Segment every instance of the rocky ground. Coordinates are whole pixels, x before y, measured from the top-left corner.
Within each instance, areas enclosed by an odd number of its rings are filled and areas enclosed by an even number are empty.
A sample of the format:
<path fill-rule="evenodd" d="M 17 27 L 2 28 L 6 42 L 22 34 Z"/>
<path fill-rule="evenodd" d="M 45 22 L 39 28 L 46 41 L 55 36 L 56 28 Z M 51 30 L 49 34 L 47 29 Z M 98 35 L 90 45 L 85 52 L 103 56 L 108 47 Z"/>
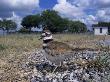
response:
<path fill-rule="evenodd" d="M 63 42 L 68 44 L 75 49 L 71 49 L 78 52 L 72 53 L 70 54 L 73 56 L 68 56 L 66 53 L 67 57 L 65 60 L 62 64 L 62 65 L 58 67 L 51 62 L 46 59 L 45 56 L 46 53 L 41 49 L 42 45 L 42 41 L 40 41 L 36 38 L 39 38 L 39 34 L 38 36 L 31 34 L 33 35 L 23 35 L 19 34 L 21 35 L 12 35 L 0 37 L 0 43 L 1 41 L 0 47 L 1 51 L 0 52 L 0 82 L 110 82 L 110 55 L 108 51 L 110 51 L 110 36 L 94 36 L 82 35 L 66 34 L 62 34 L 54 35 L 56 41 L 58 41 Z M 58 50 L 63 52 L 66 50 L 68 50 L 68 47 L 64 49 L 59 48 L 59 43 L 58 46 Z M 53 73 L 53 71 L 55 68 L 56 66 L 57 68 Z M 84 51 L 82 53 L 82 50 L 86 50 Z"/>
<path fill-rule="evenodd" d="M 71 53 L 71 57 L 72 58 L 68 57 L 62 62 L 61 66 L 58 66 L 46 59 L 45 54 L 46 54 L 44 50 L 40 49 L 37 48 L 29 53 L 24 53 L 22 57 L 18 60 L 14 58 L 10 58 L 7 62 L 4 62 L 4 67 L 5 65 L 5 63 L 8 64 L 7 66 L 2 69 L 4 70 L 0 70 L 0 82 L 110 82 L 110 55 L 108 51 L 93 51 L 87 50 L 79 51 L 79 50 L 73 53 Z M 2 62 L 1 59 L 0 61 Z M 14 59 L 16 60 L 13 60 Z"/>
<path fill-rule="evenodd" d="M 0 80 L 1 78 L 1 82 L 110 82 L 110 63 L 107 62 L 110 62 L 110 61 L 104 59 L 108 58 L 109 53 L 105 52 L 103 52 L 103 54 L 99 52 L 93 51 L 86 51 L 82 53 L 83 52 L 77 52 L 73 54 L 75 56 L 72 56 L 71 60 L 66 59 L 62 64 L 61 66 L 57 67 L 56 65 L 49 61 L 45 58 L 45 54 L 46 54 L 44 50 L 40 49 L 36 49 L 30 53 L 28 54 L 30 55 L 24 56 L 26 58 L 21 59 L 21 64 L 20 62 L 16 62 L 18 63 L 19 71 L 16 76 L 15 78 L 10 81 L 4 81 L 4 77 L 5 79 L 7 78 L 2 76 L 4 75 L 1 75 Z M 53 69 L 57 68 L 56 69 L 56 70 Z"/>

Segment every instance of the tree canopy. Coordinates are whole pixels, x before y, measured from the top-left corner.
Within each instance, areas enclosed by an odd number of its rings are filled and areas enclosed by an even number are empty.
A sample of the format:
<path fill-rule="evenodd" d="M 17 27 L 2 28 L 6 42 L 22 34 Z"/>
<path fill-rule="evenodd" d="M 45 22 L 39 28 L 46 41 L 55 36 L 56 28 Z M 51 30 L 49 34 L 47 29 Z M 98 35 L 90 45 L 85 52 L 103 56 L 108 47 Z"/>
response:
<path fill-rule="evenodd" d="M 50 31 L 53 32 L 62 32 L 67 28 L 67 24 L 68 20 L 63 18 L 59 15 L 58 16 L 58 12 L 51 10 L 45 10 L 47 11 L 43 11 L 41 15 L 42 21 L 43 26 L 47 26 Z"/>
<path fill-rule="evenodd" d="M 73 21 L 66 19 L 68 18 L 63 18 L 58 14 L 59 13 L 53 10 L 46 10 L 44 11 L 40 14 L 33 15 L 29 15 L 23 18 L 21 25 L 25 28 L 30 30 L 30 32 L 32 27 L 42 28 L 40 27 L 44 28 L 46 26 L 50 31 L 54 33 L 59 32 L 64 32 L 65 30 L 69 30 L 67 31 L 74 33 L 75 32 L 79 32 L 77 33 L 82 32 L 86 32 L 87 29 L 85 24 L 79 21 Z"/>
<path fill-rule="evenodd" d="M 87 32 L 87 29 L 85 24 L 79 21 L 71 21 L 70 20 L 69 25 L 68 31 L 74 33 L 80 33 Z"/>
<path fill-rule="evenodd" d="M 34 27 L 36 28 L 37 26 L 39 29 L 39 26 L 41 19 L 39 14 L 35 15 L 29 15 L 23 18 L 21 25 L 25 28 L 30 30 L 31 32 L 31 28 Z"/>
<path fill-rule="evenodd" d="M 4 20 L 0 21 L 0 28 L 4 31 L 5 29 L 8 33 L 9 31 L 10 30 L 15 30 L 17 27 L 17 25 L 14 21 L 10 20 L 2 19 Z"/>
<path fill-rule="evenodd" d="M 98 24 L 93 24 L 92 27 L 110 27 L 110 22 L 98 22 Z"/>

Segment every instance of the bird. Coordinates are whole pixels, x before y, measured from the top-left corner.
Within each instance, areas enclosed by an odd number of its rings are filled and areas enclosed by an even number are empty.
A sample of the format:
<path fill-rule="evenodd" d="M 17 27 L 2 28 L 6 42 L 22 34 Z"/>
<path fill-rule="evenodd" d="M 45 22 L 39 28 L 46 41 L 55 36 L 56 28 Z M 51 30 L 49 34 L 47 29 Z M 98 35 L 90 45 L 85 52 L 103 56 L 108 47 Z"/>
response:
<path fill-rule="evenodd" d="M 48 41 L 46 48 L 44 49 L 47 54 L 45 54 L 46 58 L 53 63 L 57 65 L 58 65 L 62 64 L 60 63 L 67 59 L 69 59 L 69 60 L 73 57 L 74 57 L 75 54 L 77 54 L 77 52 L 82 52 L 87 49 L 83 48 L 74 48 L 70 46 L 66 43 L 53 40 L 49 42 Z"/>
<path fill-rule="evenodd" d="M 83 48 L 74 48 L 70 46 L 66 43 L 58 41 L 52 40 L 53 41 L 49 41 L 47 44 L 46 48 L 44 49 L 46 53 L 45 55 L 46 59 L 50 61 L 52 63 L 56 65 L 56 66 L 53 71 L 52 73 L 54 73 L 55 72 L 57 68 L 61 66 L 62 68 L 62 66 L 66 67 L 64 66 L 68 67 L 67 64 L 68 63 L 70 63 L 67 61 L 73 61 L 73 62 L 83 66 L 87 64 L 87 61 L 85 60 L 79 60 L 79 58 L 76 62 L 72 59 L 74 58 L 78 59 L 74 56 L 78 55 L 79 51 L 81 53 L 87 49 Z"/>
<path fill-rule="evenodd" d="M 58 66 L 63 66 L 61 65 L 62 63 L 64 67 L 68 61 L 69 60 L 72 58 L 73 58 L 74 54 L 78 52 L 84 50 L 80 48 L 75 48 L 71 47 L 66 43 L 54 40 L 52 36 L 52 33 L 48 30 L 49 29 L 45 27 L 45 29 L 43 29 L 43 31 L 41 35 L 41 38 L 39 38 L 43 40 L 43 48 L 45 52 L 46 52 L 44 56 L 46 56 L 44 57 L 52 63 L 56 65 L 56 66 L 55 70 Z M 64 61 L 68 60 L 67 61 L 67 62 Z"/>
<path fill-rule="evenodd" d="M 45 54 L 46 58 L 50 61 L 56 65 L 60 65 L 62 61 L 63 62 L 65 59 L 69 58 L 70 58 L 70 57 L 73 53 L 73 49 L 68 45 L 66 43 L 55 41 L 51 41 L 47 43 L 47 47 L 45 48 L 45 52 L 48 54 Z"/>

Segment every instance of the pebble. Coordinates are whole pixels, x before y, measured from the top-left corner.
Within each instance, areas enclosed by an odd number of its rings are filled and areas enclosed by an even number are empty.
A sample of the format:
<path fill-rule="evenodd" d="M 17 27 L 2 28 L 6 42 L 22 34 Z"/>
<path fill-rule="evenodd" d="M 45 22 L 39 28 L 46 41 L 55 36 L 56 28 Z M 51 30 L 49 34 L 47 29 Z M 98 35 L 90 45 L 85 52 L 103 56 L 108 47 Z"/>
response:
<path fill-rule="evenodd" d="M 52 71 L 56 66 L 57 65 L 55 65 L 51 62 L 46 59 L 45 56 L 45 52 L 41 49 L 36 49 L 36 51 L 29 56 L 27 60 L 29 61 L 25 63 L 27 64 L 31 62 L 33 62 L 33 64 L 32 64 L 34 68 L 29 68 L 33 70 L 32 72 L 32 76 L 31 80 L 29 77 L 30 81 L 31 82 L 89 82 L 90 80 L 94 80 L 96 82 L 102 82 L 100 81 L 104 82 L 105 80 L 105 79 L 101 77 L 106 75 L 104 74 L 106 74 L 107 77 L 110 76 L 110 70 L 106 72 L 106 69 L 103 68 L 104 71 L 101 74 L 97 69 L 93 67 L 89 68 L 85 66 L 86 67 L 83 67 L 77 64 L 78 63 L 72 63 L 72 64 L 70 63 L 76 61 L 76 58 L 81 60 L 86 60 L 91 61 L 97 58 L 97 55 L 93 53 L 95 53 L 96 52 L 85 51 L 88 52 L 83 54 L 83 55 L 80 53 L 76 54 L 78 55 L 72 56 L 74 58 L 70 58 L 72 59 L 72 61 L 68 60 L 63 62 L 65 64 L 67 64 L 68 69 L 65 71 L 59 71 L 60 69 L 64 69 L 62 68 L 58 68 L 57 71 L 56 70 L 53 74 Z M 28 66 L 23 65 L 23 68 L 27 68 L 26 69 L 30 67 Z M 78 56 L 79 55 L 81 56 Z"/>

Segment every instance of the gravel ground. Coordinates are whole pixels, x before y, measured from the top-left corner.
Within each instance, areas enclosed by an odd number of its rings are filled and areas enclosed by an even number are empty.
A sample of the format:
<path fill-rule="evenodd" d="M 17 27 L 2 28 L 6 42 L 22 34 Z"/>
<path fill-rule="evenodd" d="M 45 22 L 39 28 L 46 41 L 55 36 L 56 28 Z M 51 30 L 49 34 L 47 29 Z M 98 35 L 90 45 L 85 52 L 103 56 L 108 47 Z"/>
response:
<path fill-rule="evenodd" d="M 27 60 L 26 62 L 22 64 L 23 72 L 23 79 L 25 74 L 25 77 L 28 81 L 33 82 L 110 82 L 110 68 L 106 66 L 107 67 L 102 67 L 94 66 L 94 64 L 89 62 L 95 61 L 94 60 L 99 57 L 98 52 L 88 51 L 84 52 L 83 55 L 79 51 L 76 55 L 72 54 L 75 56 L 72 56 L 71 60 L 65 60 L 62 65 L 58 67 L 54 64 L 46 59 L 45 56 L 46 52 L 41 49 L 36 49 L 28 58 L 27 56 Z M 56 66 L 57 68 L 53 73 L 53 71 L 55 68 Z"/>

